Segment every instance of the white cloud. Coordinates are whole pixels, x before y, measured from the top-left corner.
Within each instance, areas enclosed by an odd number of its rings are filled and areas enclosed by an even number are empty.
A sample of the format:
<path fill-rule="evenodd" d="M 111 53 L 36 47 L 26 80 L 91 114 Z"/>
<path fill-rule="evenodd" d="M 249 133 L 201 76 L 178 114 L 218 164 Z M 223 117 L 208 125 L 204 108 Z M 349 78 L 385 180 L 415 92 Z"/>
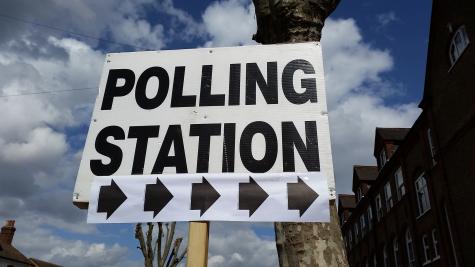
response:
<path fill-rule="evenodd" d="M 19 0 L 14 2 L 0 2 L 0 9 L 11 16 L 20 20 L 33 21 L 39 24 L 50 26 L 49 28 L 36 25 L 35 29 L 31 30 L 31 25 L 15 32 L 8 29 L 5 38 L 18 39 L 11 35 L 20 35 L 27 31 L 32 38 L 38 41 L 44 39 L 45 35 L 63 36 L 68 32 L 81 34 L 73 36 L 81 39 L 94 47 L 101 43 L 90 36 L 104 40 L 114 39 L 114 43 L 106 42 L 101 44 L 120 51 L 130 51 L 136 48 L 118 43 L 123 43 L 151 49 L 160 49 L 164 46 L 162 26 L 145 20 L 147 10 L 156 10 L 157 4 L 154 0 L 128 0 L 124 1 L 106 0 L 99 1 L 89 0 L 82 1 L 78 0 L 67 1 L 49 0 L 38 2 L 33 2 L 26 0 Z M 30 46 L 29 51 L 37 55 L 43 54 L 34 46 Z M 50 27 L 62 29 L 63 31 L 54 30 Z M 23 44 L 23 49 L 28 45 Z M 18 41 L 17 46 L 22 43 Z M 0 46 L 2 41 L 0 36 Z"/>
<path fill-rule="evenodd" d="M 359 29 L 353 19 L 342 19 L 336 20 L 328 19 L 324 28 L 322 41 L 329 111 L 336 184 L 338 192 L 351 192 L 352 166 L 358 164 L 376 164 L 372 156 L 375 127 L 410 127 L 420 112 L 415 103 L 399 103 L 389 105 L 385 102 L 389 96 L 397 96 L 401 94 L 401 86 L 387 80 L 384 75 L 393 69 L 393 59 L 389 51 L 376 48 L 371 46 L 364 41 Z"/>
<path fill-rule="evenodd" d="M 206 31 L 203 24 L 197 21 L 188 13 L 184 10 L 175 7 L 172 0 L 163 0 L 158 3 L 157 10 L 169 16 L 170 21 L 172 26 L 166 29 L 168 39 L 177 39 L 182 40 L 189 41 L 195 38 L 206 38 Z"/>
<path fill-rule="evenodd" d="M 378 14 L 376 18 L 377 18 L 378 24 L 379 22 L 378 29 L 379 29 L 383 28 L 394 22 L 398 21 L 399 20 L 394 11 L 388 11 L 390 12 Z"/>
<path fill-rule="evenodd" d="M 226 260 L 223 256 L 219 255 L 215 255 L 208 258 L 208 266 L 213 267 L 223 266 L 226 262 Z"/>
<path fill-rule="evenodd" d="M 10 204 L 21 205 L 21 209 L 15 209 L 4 212 L 6 216 L 25 218 L 38 216 L 43 223 L 74 231 L 83 231 L 84 227 L 78 227 L 77 218 L 84 219 L 82 213 L 71 204 L 71 192 L 78 163 L 77 152 L 70 146 L 67 130 L 88 124 L 94 98 L 92 90 L 65 93 L 4 97 L 0 98 L 0 112 L 2 116 L 2 125 L 0 132 L 0 203 L 7 199 Z M 47 37 L 47 43 L 43 43 L 43 49 L 61 49 L 66 56 L 49 58 L 32 56 L 0 49 L 0 77 L 3 82 L 0 86 L 0 95 L 11 95 L 97 86 L 101 68 L 103 64 L 103 54 L 80 41 L 66 38 Z M 31 39 L 29 43 L 35 47 L 37 40 Z"/>
<path fill-rule="evenodd" d="M 204 45 L 208 47 L 241 45 L 248 44 L 256 44 L 252 39 L 253 34 L 256 32 L 256 24 L 253 4 L 248 1 L 232 0 L 226 0 L 228 1 L 215 2 L 208 6 L 203 15 L 203 22 L 211 40 L 210 40 Z"/>
<path fill-rule="evenodd" d="M 125 18 L 120 20 L 112 32 L 113 37 L 117 42 L 126 43 L 132 43 L 139 46 L 144 50 L 158 50 L 165 46 L 164 30 L 163 26 L 159 24 L 154 26 L 150 25 L 148 21 L 141 19 L 137 19 Z"/>
<path fill-rule="evenodd" d="M 275 242 L 273 238 L 267 239 L 256 234 L 249 223 L 213 223 L 211 227 L 209 249 L 209 266 L 227 266 L 231 267 L 244 265 L 249 267 L 260 266 L 278 266 Z M 261 224 L 265 227 L 273 228 L 271 224 Z"/>
<path fill-rule="evenodd" d="M 393 60 L 388 50 L 382 50 L 372 47 L 364 42 L 359 29 L 353 19 L 342 19 L 336 20 L 328 19 L 325 24 L 322 41 L 324 56 L 324 63 L 328 102 L 330 109 L 334 107 L 339 101 L 350 93 L 358 91 L 366 93 L 370 90 L 378 89 L 384 81 L 381 75 L 385 72 L 390 71 L 393 67 Z"/>
<path fill-rule="evenodd" d="M 23 142 L 10 142 L 0 147 L 0 154 L 2 161 L 10 163 L 20 163 L 26 165 L 30 165 L 32 164 L 41 166 L 47 163 L 46 167 L 53 167 L 49 163 L 58 161 L 58 158 L 62 156 L 68 149 L 64 135 L 56 132 L 49 128 L 42 127 L 33 129 L 28 134 L 28 138 Z"/>
<path fill-rule="evenodd" d="M 330 111 L 330 122 L 332 137 L 332 141 L 333 154 L 335 165 L 335 174 L 338 192 L 351 192 L 352 166 L 360 164 L 376 165 L 373 155 L 375 127 L 410 127 L 420 113 L 416 103 L 411 103 L 392 106 L 386 106 L 381 98 L 368 95 L 351 95 L 339 103 L 336 108 Z"/>
<path fill-rule="evenodd" d="M 17 221 L 14 243 L 15 247 L 19 248 L 25 256 L 37 258 L 66 266 L 79 267 L 108 266 L 112 267 L 121 266 L 140 266 L 140 262 L 133 262 L 128 260 L 129 253 L 127 248 L 115 243 L 110 245 L 104 243 L 90 242 L 78 240 L 65 239 L 53 234 L 50 230 L 45 229 L 33 221 L 27 222 Z"/>

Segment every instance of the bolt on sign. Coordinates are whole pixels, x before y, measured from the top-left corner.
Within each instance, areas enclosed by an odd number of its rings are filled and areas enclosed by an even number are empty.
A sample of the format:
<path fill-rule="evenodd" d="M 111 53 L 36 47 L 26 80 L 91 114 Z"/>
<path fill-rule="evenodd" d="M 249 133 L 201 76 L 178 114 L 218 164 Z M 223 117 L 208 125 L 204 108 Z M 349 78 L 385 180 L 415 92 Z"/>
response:
<path fill-rule="evenodd" d="M 234 221 L 329 221 L 329 200 L 335 197 L 333 171 L 321 49 L 320 43 L 307 43 L 124 53 L 107 54 L 106 60 L 72 199 L 79 206 L 88 206 L 88 221 L 93 223 L 213 220 Z"/>

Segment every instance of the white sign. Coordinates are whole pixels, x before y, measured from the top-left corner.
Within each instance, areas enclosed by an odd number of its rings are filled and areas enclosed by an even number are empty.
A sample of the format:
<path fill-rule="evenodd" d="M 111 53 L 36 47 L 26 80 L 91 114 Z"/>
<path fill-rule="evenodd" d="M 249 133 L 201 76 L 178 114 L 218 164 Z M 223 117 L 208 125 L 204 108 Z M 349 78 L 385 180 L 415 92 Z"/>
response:
<path fill-rule="evenodd" d="M 334 183 L 321 48 L 318 43 L 272 45 L 145 52 L 108 54 L 105 65 L 76 183 L 73 200 L 79 207 L 91 201 L 90 192 L 93 180 L 101 176 L 128 176 L 199 173 L 205 176 L 220 173 L 321 173 L 327 180 L 330 198 L 334 198 Z"/>
<path fill-rule="evenodd" d="M 88 223 L 121 223 L 167 221 L 186 221 L 209 220 L 236 221 L 291 221 L 296 222 L 329 221 L 329 211 L 328 207 L 329 199 L 326 178 L 320 173 L 273 173 L 252 175 L 227 173 L 227 174 L 183 174 L 95 177 L 93 181 L 88 216 Z"/>

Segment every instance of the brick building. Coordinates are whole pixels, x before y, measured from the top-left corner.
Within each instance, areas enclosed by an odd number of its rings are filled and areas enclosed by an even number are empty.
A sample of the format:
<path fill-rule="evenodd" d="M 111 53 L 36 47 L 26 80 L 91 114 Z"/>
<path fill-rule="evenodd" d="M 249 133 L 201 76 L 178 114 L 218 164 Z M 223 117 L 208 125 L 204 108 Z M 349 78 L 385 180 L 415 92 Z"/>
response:
<path fill-rule="evenodd" d="M 433 5 L 424 93 L 420 106 L 424 110 L 410 129 L 377 128 L 375 133 L 374 154 L 378 166 L 353 166 L 353 188 L 355 204 L 350 205 L 349 195 L 339 196 L 339 213 L 350 266 L 475 266 L 475 213 L 470 210 L 475 186 L 475 56 L 471 40 L 475 40 L 475 1 L 434 0 Z"/>
<path fill-rule="evenodd" d="M 435 165 L 431 173 L 436 181 L 440 181 L 435 189 L 438 203 L 443 207 L 444 214 L 449 220 L 453 237 L 454 248 L 456 252 L 456 263 L 460 266 L 475 266 L 475 213 L 471 211 L 475 189 L 475 52 L 473 44 L 475 40 L 475 1 L 467 0 L 459 1 L 439 0 L 434 2 L 433 6 L 425 85 L 423 97 L 420 105 L 431 130 L 428 134 L 432 135 L 435 161 Z"/>

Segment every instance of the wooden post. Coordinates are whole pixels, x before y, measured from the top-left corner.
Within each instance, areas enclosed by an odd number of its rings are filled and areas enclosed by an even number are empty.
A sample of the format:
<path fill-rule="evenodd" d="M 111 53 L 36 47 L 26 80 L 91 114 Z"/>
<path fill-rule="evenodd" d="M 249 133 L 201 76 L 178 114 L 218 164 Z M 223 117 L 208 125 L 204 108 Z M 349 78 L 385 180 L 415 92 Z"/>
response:
<path fill-rule="evenodd" d="M 208 253 L 209 229 L 209 222 L 190 222 L 189 225 L 188 250 L 187 253 L 187 267 L 207 267 Z"/>

